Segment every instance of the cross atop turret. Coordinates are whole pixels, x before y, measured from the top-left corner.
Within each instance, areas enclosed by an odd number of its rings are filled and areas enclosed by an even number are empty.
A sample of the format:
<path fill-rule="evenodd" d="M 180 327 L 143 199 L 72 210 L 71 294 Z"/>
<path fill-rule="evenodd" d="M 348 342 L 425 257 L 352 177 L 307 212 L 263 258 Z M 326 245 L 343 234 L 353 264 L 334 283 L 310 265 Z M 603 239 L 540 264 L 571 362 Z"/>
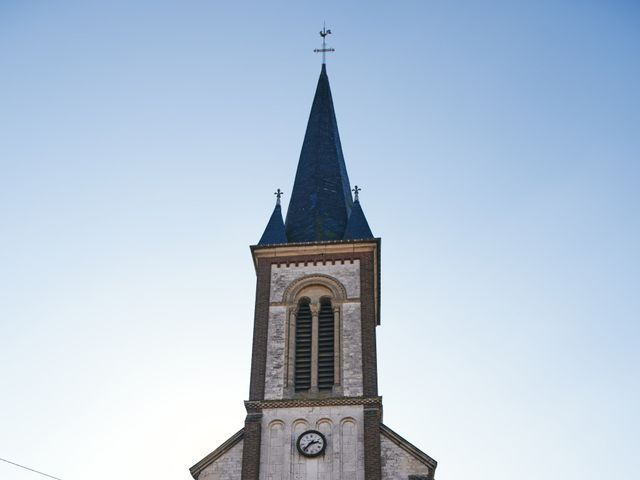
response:
<path fill-rule="evenodd" d="M 279 187 L 275 193 L 274 191 L 274 195 L 276 195 L 277 199 L 277 204 L 279 205 L 281 201 L 281 198 L 284 193 L 284 191 L 283 193 Z"/>
<path fill-rule="evenodd" d="M 359 201 L 359 193 L 362 189 L 356 185 L 355 185 L 354 189 L 352 189 L 353 194 L 354 192 L 354 202 L 357 201 Z"/>

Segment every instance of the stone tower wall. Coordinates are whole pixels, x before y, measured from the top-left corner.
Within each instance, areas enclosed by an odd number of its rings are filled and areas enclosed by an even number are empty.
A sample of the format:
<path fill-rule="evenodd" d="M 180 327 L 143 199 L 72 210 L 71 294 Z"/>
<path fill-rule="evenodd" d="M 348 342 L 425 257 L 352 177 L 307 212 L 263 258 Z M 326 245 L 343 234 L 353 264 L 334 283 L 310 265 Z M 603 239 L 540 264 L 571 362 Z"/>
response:
<path fill-rule="evenodd" d="M 287 398 L 286 382 L 287 370 L 287 361 L 289 309 L 291 308 L 286 297 L 288 289 L 297 282 L 306 278 L 317 277 L 321 281 L 325 278 L 338 284 L 344 292 L 345 298 L 341 300 L 341 327 L 339 343 L 341 347 L 340 358 L 342 396 L 361 396 L 363 392 L 362 357 L 361 337 L 360 260 L 334 262 L 299 264 L 275 264 L 271 265 L 269 318 L 268 322 L 265 382 L 265 400 L 272 400 Z"/>
<path fill-rule="evenodd" d="M 330 407 L 309 407 L 270 409 L 263 411 L 260 463 L 260 480 L 336 480 L 341 479 L 364 480 L 363 406 L 332 406 Z M 323 433 L 327 439 L 327 450 L 323 456 L 316 458 L 304 458 L 298 452 L 296 446 L 297 439 L 300 434 L 309 429 L 317 430 Z"/>

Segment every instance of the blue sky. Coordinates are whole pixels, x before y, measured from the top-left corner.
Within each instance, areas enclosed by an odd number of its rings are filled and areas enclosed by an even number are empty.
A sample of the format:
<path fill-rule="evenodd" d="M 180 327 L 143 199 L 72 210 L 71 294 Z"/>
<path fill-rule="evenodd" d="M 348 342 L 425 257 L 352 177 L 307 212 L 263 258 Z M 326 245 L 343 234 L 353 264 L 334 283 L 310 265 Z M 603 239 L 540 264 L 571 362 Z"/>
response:
<path fill-rule="evenodd" d="M 281 2 L 145 1 L 79 2 L 5 1 L 0 4 L 0 358 L 0 455 L 65 479 L 190 478 L 187 469 L 243 425 L 248 384 L 255 278 L 248 247 L 259 239 L 273 206 L 275 188 L 290 192 L 321 60 L 314 54 L 323 20 L 333 31 L 328 69 L 350 181 L 363 187 L 361 200 L 374 234 L 382 236 L 382 325 L 378 330 L 379 380 L 387 424 L 439 461 L 438 479 L 490 478 L 494 480 L 629 478 L 640 466 L 637 437 L 639 426 L 640 206 L 640 9 L 634 2 Z M 40 477 L 0 463 L 0 479 L 23 480 Z"/>

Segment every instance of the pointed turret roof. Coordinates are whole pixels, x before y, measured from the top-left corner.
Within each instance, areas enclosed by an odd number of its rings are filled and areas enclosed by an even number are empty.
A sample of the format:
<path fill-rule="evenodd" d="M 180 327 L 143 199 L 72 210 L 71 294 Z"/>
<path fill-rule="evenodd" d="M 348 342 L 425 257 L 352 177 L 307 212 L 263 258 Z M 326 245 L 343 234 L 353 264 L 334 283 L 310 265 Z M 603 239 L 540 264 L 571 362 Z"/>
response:
<path fill-rule="evenodd" d="M 278 198 L 276 205 L 264 232 L 258 243 L 259 245 L 276 244 L 280 244 L 287 243 L 287 238 L 281 210 L 280 199 Z"/>
<path fill-rule="evenodd" d="M 374 238 L 358 199 L 356 199 L 353 204 L 353 205 L 343 238 L 345 240 L 367 239 Z"/>
<path fill-rule="evenodd" d="M 313 102 L 305 135 L 285 223 L 286 235 L 289 242 L 307 242 L 342 239 L 345 231 L 353 203 L 336 120 L 330 87 L 325 64 L 323 64 Z"/>

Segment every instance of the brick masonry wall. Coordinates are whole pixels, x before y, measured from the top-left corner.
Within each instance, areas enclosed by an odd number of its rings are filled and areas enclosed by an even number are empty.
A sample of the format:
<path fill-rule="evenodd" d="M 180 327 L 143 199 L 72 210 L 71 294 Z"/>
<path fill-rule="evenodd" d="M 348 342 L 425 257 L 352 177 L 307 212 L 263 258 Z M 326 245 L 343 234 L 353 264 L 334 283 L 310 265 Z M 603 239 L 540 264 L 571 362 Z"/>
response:
<path fill-rule="evenodd" d="M 374 260 L 372 254 L 361 257 L 361 297 L 363 369 L 363 388 L 365 396 L 378 396 L 377 373 L 376 332 L 377 326 L 375 312 L 374 297 Z M 382 419 L 382 407 L 367 407 L 364 412 L 365 471 L 366 480 L 381 480 L 380 426 Z"/>
<path fill-rule="evenodd" d="M 361 277 L 361 313 L 362 337 L 363 373 L 363 392 L 365 396 L 373 397 L 378 395 L 377 378 L 376 330 L 377 325 L 375 316 L 374 295 L 374 278 L 373 257 L 371 253 L 362 257 L 360 263 L 361 267 L 360 271 Z"/>
<path fill-rule="evenodd" d="M 381 414 L 381 407 L 366 406 L 364 410 L 364 441 L 365 463 L 365 478 L 368 480 L 381 480 L 381 466 L 380 435 Z"/>
<path fill-rule="evenodd" d="M 262 413 L 248 413 L 245 421 L 242 462 L 242 469 L 241 480 L 258 480 L 260 467 L 260 448 L 262 417 Z"/>
<path fill-rule="evenodd" d="M 264 400 L 265 375 L 267 344 L 269 305 L 270 277 L 270 262 L 266 259 L 259 259 L 257 266 L 256 295 L 254 322 L 252 354 L 249 400 Z"/>
<path fill-rule="evenodd" d="M 243 441 L 240 441 L 210 465 L 203 470 L 198 476 L 198 480 L 241 480 L 241 472 L 243 449 Z"/>

